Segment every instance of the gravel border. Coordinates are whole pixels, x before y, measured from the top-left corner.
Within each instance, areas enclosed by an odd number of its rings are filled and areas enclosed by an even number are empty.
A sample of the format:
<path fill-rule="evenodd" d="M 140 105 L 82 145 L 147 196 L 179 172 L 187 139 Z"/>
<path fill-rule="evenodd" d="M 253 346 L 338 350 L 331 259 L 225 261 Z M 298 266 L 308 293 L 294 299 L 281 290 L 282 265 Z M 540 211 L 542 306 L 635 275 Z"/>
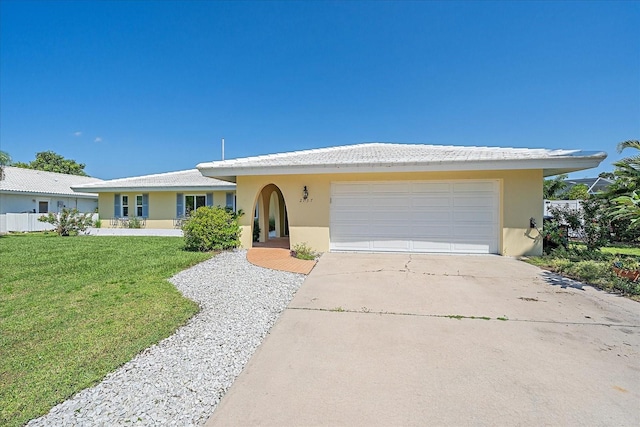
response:
<path fill-rule="evenodd" d="M 246 364 L 305 279 L 305 275 L 266 269 L 250 264 L 246 259 L 246 250 L 222 253 L 174 276 L 170 280 L 184 295 L 200 304 L 202 310 L 173 335 L 147 349 L 106 377 L 101 383 L 78 393 L 68 400 L 54 407 L 47 415 L 30 421 L 27 426 L 59 426 L 78 425 L 87 426 L 120 425 L 169 425 L 192 426 L 203 425 L 212 414 L 218 403 Z"/>

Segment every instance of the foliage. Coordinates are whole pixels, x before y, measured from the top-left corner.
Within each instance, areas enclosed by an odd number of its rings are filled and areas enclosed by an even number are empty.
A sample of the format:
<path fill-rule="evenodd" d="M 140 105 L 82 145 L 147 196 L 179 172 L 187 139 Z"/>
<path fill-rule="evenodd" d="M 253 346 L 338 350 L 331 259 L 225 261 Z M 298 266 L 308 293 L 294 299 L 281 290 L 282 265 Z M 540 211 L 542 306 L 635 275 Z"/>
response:
<path fill-rule="evenodd" d="M 582 201 L 583 217 L 583 230 L 584 242 L 589 250 L 597 250 L 606 245 L 610 240 L 610 222 L 607 213 L 607 201 L 599 198 L 593 198 Z"/>
<path fill-rule="evenodd" d="M 616 197 L 612 201 L 614 205 L 610 211 L 611 219 L 618 220 L 629 220 L 629 224 L 628 227 L 632 229 L 636 229 L 640 228 L 640 197 L 634 190 L 629 196 L 625 195 Z"/>
<path fill-rule="evenodd" d="M 80 213 L 76 208 L 70 209 L 64 207 L 60 213 L 55 213 L 51 212 L 38 218 L 39 221 L 49 223 L 55 226 L 56 233 L 60 236 L 65 236 L 76 235 L 80 232 L 85 230 L 92 225 L 92 213 Z"/>
<path fill-rule="evenodd" d="M 170 335 L 198 311 L 198 306 L 184 297 L 166 280 L 178 272 L 209 258 L 209 254 L 182 251 L 182 239 L 172 237 L 84 236 L 73 239 L 61 239 L 51 234 L 33 233 L 2 236 L 0 246 L 0 354 L 0 426 L 21 426 L 31 419 L 46 413 L 55 405 L 99 381 L 140 352 Z"/>
<path fill-rule="evenodd" d="M 576 184 L 564 193 L 562 195 L 563 199 L 570 200 L 584 200 L 589 198 L 588 186 L 584 184 Z"/>
<path fill-rule="evenodd" d="M 274 231 L 276 229 L 275 224 L 275 218 L 273 217 L 269 217 L 269 231 Z"/>
<path fill-rule="evenodd" d="M 133 216 L 132 216 L 128 218 L 127 224 L 127 228 L 132 229 L 140 229 L 142 226 L 142 222 L 140 218 Z"/>
<path fill-rule="evenodd" d="M 99 218 L 94 221 L 93 226 L 95 228 L 101 228 L 102 224 L 102 220 Z"/>
<path fill-rule="evenodd" d="M 304 242 L 294 245 L 292 252 L 292 256 L 299 259 L 308 260 L 314 260 L 318 255 L 310 248 L 306 242 Z"/>
<path fill-rule="evenodd" d="M 240 228 L 238 223 L 238 219 L 241 213 L 234 213 L 233 211 L 219 207 L 211 207 L 205 206 L 197 209 L 182 226 L 185 242 L 185 249 L 191 251 L 202 251 L 225 250 L 235 248 L 240 245 Z"/>
<path fill-rule="evenodd" d="M 84 176 L 88 176 L 84 170 L 86 165 L 71 159 L 66 159 L 62 156 L 52 151 L 36 152 L 36 158 L 29 163 L 17 162 L 12 165 L 14 166 L 24 168 L 75 175 Z"/>
<path fill-rule="evenodd" d="M 596 198 L 592 198 L 581 201 L 581 209 L 578 210 L 569 208 L 557 207 L 550 208 L 549 211 L 551 218 L 545 221 L 544 228 L 544 235 L 545 237 L 543 249 L 546 254 L 552 250 L 560 246 L 567 247 L 568 243 L 568 230 L 570 229 L 578 234 L 586 245 L 588 250 L 597 250 L 606 245 L 610 240 L 610 223 L 606 208 L 607 200 Z"/>
<path fill-rule="evenodd" d="M 562 174 L 550 179 L 545 179 L 543 182 L 543 198 L 550 200 L 556 200 L 560 198 L 560 194 L 562 194 L 566 188 L 567 184 L 565 181 L 567 178 L 567 174 Z"/>
<path fill-rule="evenodd" d="M 4 180 L 4 166 L 6 166 L 10 164 L 11 163 L 11 159 L 10 155 L 6 152 L 0 150 L 0 180 Z"/>
<path fill-rule="evenodd" d="M 611 292 L 621 293 L 636 299 L 640 294 L 640 284 L 617 276 L 613 269 L 614 265 L 621 265 L 627 267 L 632 267 L 640 264 L 640 258 L 636 256 L 623 256 L 602 251 L 594 251 L 572 245 L 567 248 L 559 248 L 544 256 L 528 258 L 528 262 L 538 266 L 552 270 L 566 276 Z"/>
<path fill-rule="evenodd" d="M 259 219 L 257 218 L 254 219 L 253 232 L 253 242 L 258 242 L 260 237 L 259 238 L 261 229 L 259 225 Z"/>

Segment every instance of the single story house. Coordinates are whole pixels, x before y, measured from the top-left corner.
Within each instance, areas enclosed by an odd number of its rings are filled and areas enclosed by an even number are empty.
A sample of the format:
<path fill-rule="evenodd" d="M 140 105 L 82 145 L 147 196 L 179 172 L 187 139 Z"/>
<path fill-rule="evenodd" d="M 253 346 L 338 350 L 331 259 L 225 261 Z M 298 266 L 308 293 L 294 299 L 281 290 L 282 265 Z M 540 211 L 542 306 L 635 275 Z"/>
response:
<path fill-rule="evenodd" d="M 94 193 L 88 193 L 80 194 L 73 191 L 71 187 L 76 184 L 89 184 L 100 183 L 101 179 L 95 178 L 14 167 L 4 166 L 4 179 L 0 181 L 0 214 L 13 213 L 36 213 L 41 214 L 51 212 L 60 212 L 64 207 L 75 208 L 82 212 L 94 212 L 98 206 L 98 195 Z"/>
<path fill-rule="evenodd" d="M 276 216 L 276 237 L 289 236 L 291 246 L 304 242 L 316 251 L 356 251 L 466 253 L 492 253 L 510 256 L 542 254 L 542 238 L 536 226 L 542 226 L 544 177 L 597 167 L 607 153 L 563 150 L 383 143 L 367 143 L 202 163 L 196 167 L 205 176 L 236 184 L 237 206 L 248 213 L 258 206 L 261 243 L 269 240 L 268 216 Z M 240 218 L 242 230 L 241 243 L 244 248 L 252 247 L 253 215 L 246 215 Z"/>
<path fill-rule="evenodd" d="M 585 178 L 569 179 L 563 180 L 567 185 L 564 191 L 569 191 L 573 187 L 577 185 L 583 185 L 587 186 L 587 192 L 592 195 L 605 190 L 614 182 L 606 178 L 600 177 L 594 178 Z"/>
<path fill-rule="evenodd" d="M 11 232 L 40 231 L 54 228 L 49 224 L 39 222 L 38 218 L 44 214 L 51 212 L 58 213 L 64 208 L 75 208 L 82 212 L 89 213 L 96 211 L 98 204 L 98 195 L 90 193 L 84 194 L 75 193 L 71 188 L 72 184 L 101 182 L 98 178 L 94 178 L 6 166 L 4 166 L 4 179 L 0 180 L 0 232 Z"/>
<path fill-rule="evenodd" d="M 235 209 L 235 183 L 204 177 L 197 169 L 188 170 L 108 180 L 100 182 L 73 186 L 74 191 L 95 193 L 99 194 L 98 209 L 103 227 L 114 227 L 123 226 L 132 216 L 143 220 L 146 228 L 166 229 L 179 227 L 189 212 L 201 206 L 220 206 Z"/>

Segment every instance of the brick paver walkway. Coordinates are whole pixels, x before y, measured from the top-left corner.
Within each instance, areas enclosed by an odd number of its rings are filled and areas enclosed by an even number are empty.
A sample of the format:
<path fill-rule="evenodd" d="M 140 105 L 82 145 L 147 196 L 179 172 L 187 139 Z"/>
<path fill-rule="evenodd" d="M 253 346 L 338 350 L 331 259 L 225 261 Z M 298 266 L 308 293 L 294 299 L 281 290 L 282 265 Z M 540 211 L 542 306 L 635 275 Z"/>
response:
<path fill-rule="evenodd" d="M 309 274 L 317 262 L 312 260 L 303 260 L 292 257 L 289 249 L 275 248 L 254 248 L 247 250 L 247 260 L 251 263 L 255 265 L 271 269 L 303 274 Z"/>

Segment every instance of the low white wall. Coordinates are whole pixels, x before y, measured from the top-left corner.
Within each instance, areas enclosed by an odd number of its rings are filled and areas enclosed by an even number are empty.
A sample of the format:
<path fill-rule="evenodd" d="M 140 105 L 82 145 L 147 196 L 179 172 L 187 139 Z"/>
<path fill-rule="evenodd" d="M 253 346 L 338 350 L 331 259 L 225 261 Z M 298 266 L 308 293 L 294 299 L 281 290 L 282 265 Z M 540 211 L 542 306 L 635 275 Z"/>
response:
<path fill-rule="evenodd" d="M 38 218 L 44 214 L 32 213 L 7 213 L 5 214 L 0 214 L 0 232 L 28 232 L 54 230 L 54 225 L 47 223 L 38 221 Z M 94 221 L 98 219 L 98 214 L 94 213 L 92 217 Z"/>

